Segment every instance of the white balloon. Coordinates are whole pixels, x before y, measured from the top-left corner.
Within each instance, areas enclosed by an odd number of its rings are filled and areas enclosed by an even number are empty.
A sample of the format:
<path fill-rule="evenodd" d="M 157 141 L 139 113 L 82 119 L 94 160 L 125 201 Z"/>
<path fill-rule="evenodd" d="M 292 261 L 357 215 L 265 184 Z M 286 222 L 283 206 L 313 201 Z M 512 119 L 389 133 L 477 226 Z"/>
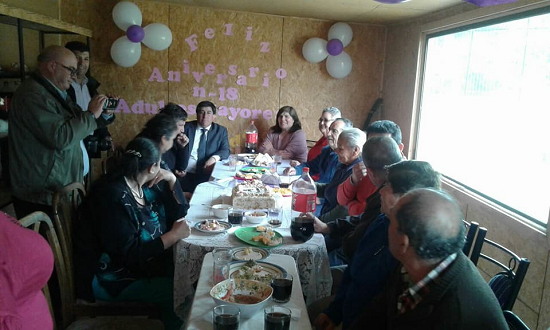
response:
<path fill-rule="evenodd" d="M 139 60 L 141 55 L 141 43 L 134 43 L 129 40 L 126 36 L 122 36 L 115 41 L 112 45 L 111 50 L 111 57 L 116 64 L 122 67 L 131 67 L 135 65 Z"/>
<path fill-rule="evenodd" d="M 326 63 L 326 68 L 329 75 L 336 79 L 340 79 L 345 77 L 351 72 L 352 68 L 352 62 L 350 57 L 344 50 L 342 53 L 336 56 L 328 56 Z"/>
<path fill-rule="evenodd" d="M 351 28 L 347 23 L 339 22 L 332 25 L 333 26 L 329 29 L 328 36 L 328 40 L 337 39 L 338 39 L 342 42 L 344 47 L 346 47 L 351 41 L 353 37 L 353 32 Z"/>
<path fill-rule="evenodd" d="M 142 25 L 142 14 L 140 10 L 137 5 L 131 2 L 127 1 L 122 1 L 117 4 L 113 9 L 112 15 L 115 23 L 121 30 L 126 31 L 130 25 Z"/>
<path fill-rule="evenodd" d="M 167 48 L 171 45 L 172 39 L 172 34 L 170 29 L 165 25 L 161 23 L 153 23 L 148 25 L 144 29 L 145 33 L 145 37 L 142 41 L 146 46 L 154 50 L 161 51 Z"/>
<path fill-rule="evenodd" d="M 316 63 L 320 62 L 325 59 L 328 55 L 326 48 L 327 45 L 327 41 L 323 39 L 314 37 L 307 40 L 303 45 L 302 49 L 302 53 L 304 57 L 307 61 L 312 63 Z"/>

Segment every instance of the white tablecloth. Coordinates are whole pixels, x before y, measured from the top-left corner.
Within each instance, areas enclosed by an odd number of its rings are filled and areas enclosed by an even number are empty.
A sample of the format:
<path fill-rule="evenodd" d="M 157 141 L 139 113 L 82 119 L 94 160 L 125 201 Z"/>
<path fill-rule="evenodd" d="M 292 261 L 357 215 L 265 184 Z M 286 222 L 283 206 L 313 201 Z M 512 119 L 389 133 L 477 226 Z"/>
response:
<path fill-rule="evenodd" d="M 212 254 L 209 253 L 205 255 L 195 296 L 187 327 L 187 329 L 197 329 L 201 330 L 212 329 L 212 311 L 215 304 L 209 293 L 212 286 Z M 299 319 L 292 319 L 290 329 L 298 330 L 307 329 L 311 329 L 310 321 L 307 312 L 306 306 L 302 294 L 300 281 L 294 281 L 292 291 L 291 300 L 284 304 L 277 304 L 286 307 L 291 308 L 294 312 L 299 310 L 301 314 Z M 295 278 L 299 277 L 295 266 L 294 259 L 288 256 L 272 254 L 264 261 L 276 264 L 282 267 Z M 239 329 L 243 330 L 250 329 L 256 330 L 263 329 L 264 317 L 263 311 L 260 311 L 251 318 L 247 319 L 241 317 Z M 271 301 L 266 307 L 276 304 Z"/>
<path fill-rule="evenodd" d="M 284 212 L 282 218 L 283 222 L 281 227 L 275 229 L 283 236 L 283 245 L 270 249 L 271 254 L 282 254 L 292 256 L 296 263 L 303 293 L 308 305 L 317 300 L 330 295 L 332 280 L 328 258 L 323 236 L 319 234 L 315 234 L 312 239 L 305 243 L 294 241 L 291 236 L 289 231 L 291 215 L 290 207 L 291 197 L 283 197 L 282 203 Z M 248 246 L 234 236 L 234 231 L 241 227 L 233 227 L 225 233 L 213 235 L 200 232 L 194 229 L 189 237 L 178 242 L 174 249 L 175 268 L 174 283 L 174 297 L 176 309 L 187 299 L 192 298 L 194 291 L 192 286 L 202 275 L 200 271 L 204 256 L 216 247 L 227 247 Z M 221 203 L 230 203 L 231 190 L 234 183 L 230 178 L 236 172 L 227 170 L 228 167 L 218 162 L 212 175 L 214 180 L 198 186 L 190 202 L 190 208 L 186 218 L 193 224 L 201 220 L 214 218 L 209 206 Z M 243 219 L 243 226 L 257 226 L 248 223 Z"/>

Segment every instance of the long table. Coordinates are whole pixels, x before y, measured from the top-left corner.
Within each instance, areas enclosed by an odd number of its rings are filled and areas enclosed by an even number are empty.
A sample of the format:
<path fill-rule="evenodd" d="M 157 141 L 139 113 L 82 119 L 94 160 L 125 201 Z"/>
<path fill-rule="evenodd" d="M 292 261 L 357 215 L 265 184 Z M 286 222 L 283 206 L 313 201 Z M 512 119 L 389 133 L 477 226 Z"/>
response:
<path fill-rule="evenodd" d="M 297 268 L 303 294 L 308 305 L 319 299 L 330 295 L 332 280 L 329 262 L 323 236 L 317 233 L 306 243 L 298 242 L 292 239 L 289 228 L 291 219 L 290 203 L 291 197 L 283 197 L 283 214 L 281 227 L 275 229 L 283 236 L 283 244 L 270 249 L 271 254 L 279 254 L 288 255 L 294 258 Z M 217 247 L 229 247 L 248 246 L 234 236 L 234 232 L 239 227 L 233 227 L 225 233 L 215 235 L 203 233 L 193 229 L 189 237 L 178 242 L 174 249 L 175 270 L 174 279 L 174 301 L 177 313 L 184 319 L 185 311 L 178 307 L 186 301 L 191 301 L 194 293 L 193 284 L 203 277 L 201 269 L 205 255 Z M 186 217 L 193 225 L 201 220 L 214 218 L 209 206 L 221 203 L 229 203 L 234 180 L 230 179 L 235 175 L 235 170 L 231 170 L 221 162 L 217 162 L 212 176 L 213 180 L 199 185 L 196 189 L 190 202 L 190 208 Z M 278 169 L 281 174 L 284 167 L 288 167 L 288 160 Z M 243 226 L 257 226 L 248 223 L 243 219 Z"/>
<path fill-rule="evenodd" d="M 197 287 L 193 304 L 187 325 L 187 329 L 197 330 L 211 329 L 212 325 L 212 311 L 215 304 L 209 293 L 212 287 L 212 253 L 207 253 L 204 258 L 204 262 L 201 271 L 201 275 Z M 307 308 L 303 299 L 300 281 L 294 281 L 290 301 L 284 304 L 277 304 L 291 309 L 293 314 L 299 318 L 293 317 L 290 329 L 311 329 L 310 321 L 307 312 Z M 282 267 L 295 278 L 298 278 L 298 274 L 293 257 L 275 254 L 271 254 L 265 261 L 278 265 Z M 264 315 L 262 310 L 251 318 L 247 319 L 241 317 L 239 329 L 263 329 Z M 270 306 L 276 303 L 270 302 L 266 307 Z"/>

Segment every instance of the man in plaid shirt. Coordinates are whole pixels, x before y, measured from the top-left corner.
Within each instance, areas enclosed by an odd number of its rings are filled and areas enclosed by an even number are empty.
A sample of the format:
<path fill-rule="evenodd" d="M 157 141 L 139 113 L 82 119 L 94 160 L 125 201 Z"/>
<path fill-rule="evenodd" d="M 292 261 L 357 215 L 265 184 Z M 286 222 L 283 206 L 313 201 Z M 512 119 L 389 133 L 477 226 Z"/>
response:
<path fill-rule="evenodd" d="M 388 230 L 389 248 L 392 254 L 400 263 L 390 277 L 385 289 L 364 311 L 351 328 L 356 329 L 443 329 L 447 330 L 460 329 L 508 330 L 499 304 L 493 293 L 476 268 L 462 252 L 464 241 L 464 230 L 460 208 L 454 199 L 444 192 L 424 188 L 410 191 L 401 198 L 389 213 L 390 225 Z"/>

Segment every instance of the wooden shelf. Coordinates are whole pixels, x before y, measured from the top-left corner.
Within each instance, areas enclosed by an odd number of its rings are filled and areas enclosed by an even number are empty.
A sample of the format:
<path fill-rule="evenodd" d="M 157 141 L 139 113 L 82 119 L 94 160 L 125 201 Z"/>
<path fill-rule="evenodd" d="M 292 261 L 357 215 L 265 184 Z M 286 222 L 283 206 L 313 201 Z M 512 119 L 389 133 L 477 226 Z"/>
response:
<path fill-rule="evenodd" d="M 22 27 L 25 28 L 36 30 L 48 33 L 56 33 L 63 34 L 67 33 L 76 34 L 92 38 L 92 31 L 88 29 L 71 24 L 43 15 L 31 12 L 23 9 L 10 6 L 0 3 L 0 23 L 17 26 L 17 19 L 22 19 Z"/>

